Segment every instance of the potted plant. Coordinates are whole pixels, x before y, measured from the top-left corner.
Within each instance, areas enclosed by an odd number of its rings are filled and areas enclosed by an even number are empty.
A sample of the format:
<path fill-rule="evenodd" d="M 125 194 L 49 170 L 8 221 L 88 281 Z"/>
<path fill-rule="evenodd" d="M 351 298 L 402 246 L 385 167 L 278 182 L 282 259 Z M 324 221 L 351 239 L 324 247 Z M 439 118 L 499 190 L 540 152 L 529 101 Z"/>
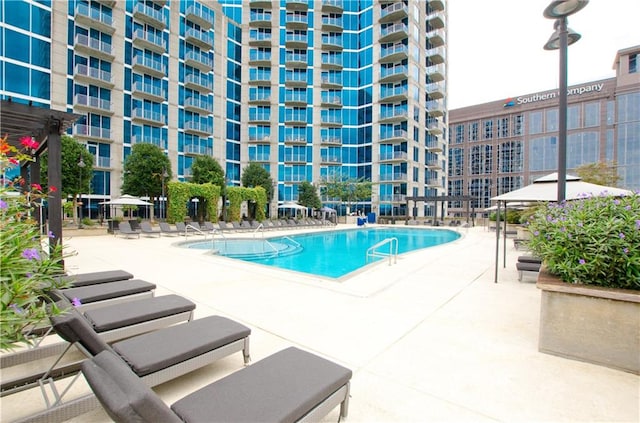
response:
<path fill-rule="evenodd" d="M 528 245 L 532 252 L 543 260 L 544 265 L 536 284 L 542 293 L 539 347 L 540 351 L 608 366 L 640 374 L 640 333 L 638 326 L 640 311 L 640 197 L 637 193 L 623 197 L 597 196 L 541 207 L 530 217 L 528 225 L 531 236 Z"/>

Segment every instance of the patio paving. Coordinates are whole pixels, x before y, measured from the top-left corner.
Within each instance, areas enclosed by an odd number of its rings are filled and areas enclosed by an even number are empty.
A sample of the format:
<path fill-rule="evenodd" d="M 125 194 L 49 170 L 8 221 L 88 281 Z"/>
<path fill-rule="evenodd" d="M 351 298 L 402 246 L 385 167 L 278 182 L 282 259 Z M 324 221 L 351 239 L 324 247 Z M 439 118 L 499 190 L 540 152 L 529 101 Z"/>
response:
<path fill-rule="evenodd" d="M 121 268 L 158 285 L 157 294 L 177 293 L 197 303 L 196 318 L 214 314 L 225 315 L 252 328 L 251 351 L 253 362 L 291 345 L 322 355 L 354 370 L 348 422 L 497 421 L 640 422 L 640 376 L 537 352 L 540 294 L 531 275 L 518 283 L 514 262 L 519 254 L 510 242 L 507 246 L 507 268 L 500 266 L 499 281 L 494 283 L 495 234 L 482 227 L 458 229 L 463 236 L 459 241 L 401 256 L 394 266 L 382 261 L 341 283 L 207 254 L 202 251 L 175 247 L 178 237 L 126 239 L 109 235 L 74 237 L 64 242 L 78 254 L 65 260 L 69 271 L 77 273 Z M 237 354 L 155 388 L 167 403 L 242 367 L 242 357 Z M 11 421 L 43 403 L 36 391 L 1 398 L 1 421 Z M 73 419 L 77 422 L 106 422 L 110 419 L 101 409 Z M 335 410 L 324 420 L 337 421 L 339 413 Z M 326 260 L 349 252 L 336 250 Z M 77 390 L 88 389 L 82 382 Z"/>

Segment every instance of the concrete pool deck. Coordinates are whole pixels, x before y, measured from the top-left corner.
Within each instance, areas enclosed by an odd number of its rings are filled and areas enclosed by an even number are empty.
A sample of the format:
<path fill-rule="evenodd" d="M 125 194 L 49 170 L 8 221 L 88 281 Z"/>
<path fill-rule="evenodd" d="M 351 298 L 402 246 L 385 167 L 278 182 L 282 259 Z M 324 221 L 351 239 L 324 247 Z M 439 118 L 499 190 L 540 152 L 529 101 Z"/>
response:
<path fill-rule="evenodd" d="M 495 234 L 480 227 L 459 230 L 463 237 L 454 242 L 401 256 L 394 266 L 382 261 L 345 281 L 339 282 L 209 255 L 200 251 L 171 246 L 182 238 L 174 237 L 127 239 L 111 236 L 72 237 L 64 242 L 78 254 L 66 260 L 67 269 L 73 273 L 120 269 L 157 284 L 156 295 L 177 293 L 197 303 L 195 318 L 218 313 L 251 327 L 251 358 L 253 362 L 289 346 L 296 346 L 328 358 L 354 370 L 348 422 L 497 421 L 599 421 L 640 422 L 640 376 L 537 352 L 540 295 L 533 277 L 525 274 L 524 282 L 518 282 L 514 263 L 519 254 L 508 239 L 506 269 L 501 266 L 497 285 L 494 281 Z M 155 388 L 167 403 L 242 367 L 240 353 Z M 24 414 L 24 404 L 41 409 L 39 393 L 26 392 L 1 398 L 1 420 L 9 422 Z M 106 422 L 110 419 L 101 409 L 73 419 L 77 422 Z M 338 421 L 336 409 L 324 420 Z M 335 251 L 327 260 L 349 252 Z M 272 232 L 274 236 L 286 234 L 285 230 Z"/>

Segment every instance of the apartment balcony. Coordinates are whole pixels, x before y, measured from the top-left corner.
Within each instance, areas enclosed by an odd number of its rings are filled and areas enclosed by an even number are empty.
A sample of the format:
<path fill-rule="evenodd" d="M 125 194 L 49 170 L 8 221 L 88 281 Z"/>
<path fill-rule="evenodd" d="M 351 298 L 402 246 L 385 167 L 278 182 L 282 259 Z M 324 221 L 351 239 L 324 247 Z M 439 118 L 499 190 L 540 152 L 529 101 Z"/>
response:
<path fill-rule="evenodd" d="M 85 139 L 97 140 L 103 142 L 113 142 L 112 134 L 110 129 L 103 128 L 84 124 L 75 124 L 73 126 L 72 133 L 75 138 L 86 140 Z"/>
<path fill-rule="evenodd" d="M 426 52 L 426 56 L 428 57 L 431 64 L 441 64 L 445 62 L 445 60 L 446 52 L 444 47 L 433 47 L 435 48 L 428 49 Z"/>
<path fill-rule="evenodd" d="M 213 46 L 213 37 L 210 33 L 201 31 L 193 28 L 190 28 L 185 31 L 185 41 L 194 45 L 196 45 L 205 50 L 210 50 Z"/>
<path fill-rule="evenodd" d="M 301 93 L 299 92 L 285 92 L 285 96 L 284 101 L 285 105 L 290 106 L 307 106 L 308 102 L 308 97 L 306 91 Z"/>
<path fill-rule="evenodd" d="M 250 34 L 249 41 L 249 45 L 252 46 L 263 47 L 267 47 L 271 46 L 272 40 L 272 33 L 256 33 L 254 34 Z"/>
<path fill-rule="evenodd" d="M 159 6 L 163 7 L 167 4 L 168 0 L 151 0 L 151 2 Z"/>
<path fill-rule="evenodd" d="M 83 81 L 92 84 L 97 85 L 108 88 L 113 88 L 114 84 L 112 81 L 112 77 L 110 72 L 104 71 L 97 68 L 92 67 L 85 65 L 80 64 L 76 64 L 74 68 L 74 80 Z"/>
<path fill-rule="evenodd" d="M 403 44 L 396 44 L 394 46 L 382 49 L 380 55 L 380 63 L 389 63 L 398 62 L 404 60 L 408 58 L 408 46 Z"/>
<path fill-rule="evenodd" d="M 166 116 L 159 112 L 155 112 L 150 110 L 146 110 L 141 108 L 136 108 L 132 110 L 132 120 L 138 121 L 151 124 L 157 126 L 159 125 L 162 126 L 166 125 Z"/>
<path fill-rule="evenodd" d="M 307 141 L 306 136 L 302 135 L 286 135 L 284 141 L 286 146 L 287 145 L 306 145 Z"/>
<path fill-rule="evenodd" d="M 426 85 L 426 92 L 429 96 L 430 99 L 441 99 L 445 97 L 446 88 L 444 80 L 440 82 L 433 82 Z"/>
<path fill-rule="evenodd" d="M 338 165 L 342 164 L 342 160 L 340 156 L 341 155 L 337 155 L 326 154 L 322 155 L 321 155 L 320 159 L 321 165 Z"/>
<path fill-rule="evenodd" d="M 162 77 L 166 76 L 167 70 L 165 65 L 160 61 L 153 60 L 145 57 L 141 55 L 133 55 L 132 67 L 135 71 L 159 77 Z"/>
<path fill-rule="evenodd" d="M 445 125 L 439 120 L 435 119 L 430 119 L 432 120 L 428 120 L 426 125 L 428 133 L 432 135 L 441 135 L 443 134 L 445 129 Z"/>
<path fill-rule="evenodd" d="M 204 53 L 195 51 L 190 51 L 185 54 L 184 61 L 185 59 L 185 64 L 200 70 L 204 72 L 210 72 L 213 68 L 213 59 L 208 55 Z"/>
<path fill-rule="evenodd" d="M 337 75 L 335 76 L 322 76 L 321 79 L 321 87 L 324 88 L 343 88 L 342 77 L 341 75 Z"/>
<path fill-rule="evenodd" d="M 285 44 L 286 48 L 291 49 L 306 49 L 308 46 L 308 34 L 286 34 L 285 39 Z"/>
<path fill-rule="evenodd" d="M 426 167 L 432 170 L 437 170 L 442 169 L 440 162 L 436 159 L 430 159 L 426 161 Z"/>
<path fill-rule="evenodd" d="M 132 40 L 133 44 L 142 49 L 148 49 L 161 54 L 166 52 L 166 42 L 163 37 L 150 32 L 147 32 L 140 28 L 134 31 Z"/>
<path fill-rule="evenodd" d="M 213 149 L 209 147 L 197 144 L 185 144 L 184 147 L 184 154 L 189 155 L 201 155 L 212 156 L 213 154 Z"/>
<path fill-rule="evenodd" d="M 408 28 L 406 24 L 402 23 L 397 23 L 392 25 L 387 26 L 381 29 L 379 42 L 387 43 L 397 41 L 404 39 L 408 37 Z"/>
<path fill-rule="evenodd" d="M 381 153 L 379 157 L 379 161 L 382 162 L 403 162 L 408 160 L 408 153 L 403 151 L 395 151 L 391 152 Z"/>
<path fill-rule="evenodd" d="M 270 9 L 272 5 L 271 0 L 249 0 L 249 6 L 252 8 L 268 8 Z"/>
<path fill-rule="evenodd" d="M 387 5 L 387 7 L 381 8 L 379 22 L 381 23 L 385 23 L 397 21 L 408 17 L 408 9 L 407 5 L 402 2 L 395 2 Z"/>
<path fill-rule="evenodd" d="M 112 167 L 111 162 L 111 158 L 109 157 L 100 157 L 96 156 L 95 158 L 94 156 L 94 168 L 108 169 Z"/>
<path fill-rule="evenodd" d="M 88 36 L 80 34 L 76 34 L 74 47 L 79 51 L 87 53 L 89 55 L 108 60 L 112 62 L 115 58 L 113 51 L 112 45 L 110 44 Z"/>
<path fill-rule="evenodd" d="M 325 51 L 343 51 L 343 36 L 322 36 L 321 43 L 321 49 Z"/>
<path fill-rule="evenodd" d="M 394 173 L 381 174 L 379 180 L 382 182 L 408 182 L 407 173 L 397 172 L 392 172 Z"/>
<path fill-rule="evenodd" d="M 159 10 L 149 6 L 147 6 L 143 3 L 135 3 L 133 11 L 133 18 L 139 21 L 143 22 L 152 26 L 159 29 L 166 29 L 166 19 L 164 14 L 162 10 Z"/>
<path fill-rule="evenodd" d="M 161 86 L 157 86 L 153 84 L 145 83 L 141 81 L 136 81 L 132 87 L 132 93 L 134 96 L 146 99 L 157 102 L 162 102 L 166 100 L 167 93 Z"/>
<path fill-rule="evenodd" d="M 303 174 L 299 175 L 285 174 L 281 180 L 285 183 L 298 183 L 302 182 L 307 181 L 307 177 Z"/>
<path fill-rule="evenodd" d="M 443 0 L 428 0 L 428 6 L 430 10 L 435 11 L 444 11 L 445 9 L 445 5 Z"/>
<path fill-rule="evenodd" d="M 192 174 L 192 168 L 190 167 L 185 167 L 182 174 L 183 176 L 183 178 L 191 178 Z"/>
<path fill-rule="evenodd" d="M 248 142 L 251 144 L 270 144 L 271 142 L 271 136 L 262 134 L 258 135 L 259 134 L 248 135 Z"/>
<path fill-rule="evenodd" d="M 184 101 L 184 106 L 185 110 L 206 114 L 211 114 L 213 111 L 213 102 L 194 97 L 187 97 Z"/>
<path fill-rule="evenodd" d="M 343 123 L 342 116 L 340 115 L 329 115 L 325 116 L 321 116 L 320 123 L 323 127 L 342 127 Z"/>
<path fill-rule="evenodd" d="M 287 114 L 285 111 L 284 124 L 286 125 L 299 126 L 306 125 L 307 123 L 307 116 L 306 109 L 304 113 L 291 113 Z"/>
<path fill-rule="evenodd" d="M 213 79 L 202 75 L 190 74 L 185 76 L 184 84 L 186 88 L 194 89 L 199 91 L 208 93 L 213 92 Z"/>
<path fill-rule="evenodd" d="M 380 113 L 380 117 L 379 119 L 380 123 L 390 123 L 406 121 L 408 118 L 408 111 L 405 109 L 393 109 L 391 110 L 387 110 Z"/>
<path fill-rule="evenodd" d="M 408 79 L 408 67 L 405 65 L 399 65 L 391 67 L 382 67 L 380 73 L 380 78 L 379 82 L 383 83 L 396 82 Z"/>
<path fill-rule="evenodd" d="M 95 28 L 101 31 L 112 35 L 115 31 L 112 17 L 104 13 L 99 10 L 88 7 L 85 3 L 77 3 L 75 9 L 75 17 L 74 15 L 75 22 L 85 25 L 91 28 Z"/>
<path fill-rule="evenodd" d="M 257 154 L 258 153 L 254 154 L 249 154 L 249 160 L 250 162 L 269 163 L 271 160 L 271 155 L 267 153 Z"/>
<path fill-rule="evenodd" d="M 249 96 L 249 103 L 252 104 L 262 104 L 266 105 L 271 103 L 271 93 L 269 92 L 258 92 L 254 93 L 250 93 Z"/>
<path fill-rule="evenodd" d="M 306 68 L 308 65 L 308 55 L 306 54 L 290 53 L 286 53 L 285 58 L 285 66 L 292 68 Z"/>
<path fill-rule="evenodd" d="M 185 18 L 190 21 L 200 26 L 203 30 L 207 30 L 211 29 L 215 17 L 214 16 L 213 12 L 209 11 L 198 4 L 193 4 L 187 8 L 185 14 Z"/>
<path fill-rule="evenodd" d="M 303 14 L 287 13 L 285 17 L 285 25 L 287 29 L 307 29 L 309 25 L 308 22 L 309 18 L 308 15 Z"/>
<path fill-rule="evenodd" d="M 432 30 L 427 33 L 427 37 L 431 46 L 433 47 L 437 47 L 444 46 L 446 42 L 446 33 L 444 29 L 435 29 L 433 30 Z"/>
<path fill-rule="evenodd" d="M 286 10 L 305 11 L 309 10 L 308 9 L 308 4 L 307 0 L 285 0 L 286 4 Z"/>
<path fill-rule="evenodd" d="M 191 120 L 193 121 L 186 121 L 183 128 L 185 132 L 205 136 L 210 136 L 213 131 L 212 125 L 211 125 L 198 121 Z"/>
<path fill-rule="evenodd" d="M 285 85 L 288 87 L 306 87 L 308 83 L 307 82 L 307 73 L 296 73 L 292 74 L 285 74 Z"/>
<path fill-rule="evenodd" d="M 379 141 L 385 143 L 400 143 L 408 141 L 408 132 L 403 129 L 396 129 L 392 131 L 386 131 L 380 134 Z"/>
<path fill-rule="evenodd" d="M 251 85 L 259 85 L 257 86 L 271 85 L 271 73 L 269 68 L 268 71 L 250 73 L 250 76 L 248 82 Z"/>
<path fill-rule="evenodd" d="M 388 88 L 382 88 L 380 92 L 380 101 L 389 102 L 396 102 L 403 101 L 408 99 L 408 87 L 398 86 L 400 87 Z"/>
<path fill-rule="evenodd" d="M 324 17 L 323 15 L 321 24 L 322 22 L 321 30 L 328 32 L 341 32 L 344 30 L 343 17 Z"/>
<path fill-rule="evenodd" d="M 440 117 L 444 115 L 445 108 L 443 100 L 431 100 L 426 103 L 428 115 L 432 117 Z"/>
<path fill-rule="evenodd" d="M 445 21 L 444 12 L 437 11 L 427 17 L 427 24 L 430 28 L 435 29 L 441 29 L 445 27 Z"/>
<path fill-rule="evenodd" d="M 432 178 L 427 178 L 425 182 L 426 182 L 427 187 L 432 188 L 442 188 L 442 180 L 441 182 L 440 178 L 434 177 L 430 177 Z"/>
<path fill-rule="evenodd" d="M 272 24 L 272 14 L 269 10 L 265 12 L 251 12 L 249 18 L 249 27 L 259 27 L 270 28 Z"/>
<path fill-rule="evenodd" d="M 436 82 L 444 81 L 446 73 L 444 64 L 438 64 L 427 67 L 426 71 L 431 81 Z"/>
<path fill-rule="evenodd" d="M 331 136 L 322 136 L 320 140 L 321 145 L 328 146 L 340 146 L 342 145 L 342 141 L 341 137 Z"/>
<path fill-rule="evenodd" d="M 378 198 L 380 198 L 380 202 L 390 203 L 406 203 L 406 194 L 392 194 L 388 195 L 382 195 Z"/>
<path fill-rule="evenodd" d="M 164 150 L 165 148 L 165 141 L 161 138 L 148 136 L 136 135 L 132 135 L 131 138 L 131 144 L 133 145 L 141 143 L 145 143 L 152 144 Z"/>
<path fill-rule="evenodd" d="M 342 97 L 339 95 L 322 95 L 321 98 L 321 106 L 325 107 L 334 108 L 340 108 L 343 106 Z"/>
<path fill-rule="evenodd" d="M 113 114 L 110 101 L 95 97 L 82 94 L 76 94 L 74 97 L 74 109 L 82 109 L 88 111 L 97 111 L 103 113 Z"/>
<path fill-rule="evenodd" d="M 249 122 L 252 123 L 270 123 L 271 118 L 271 114 L 269 113 L 249 113 Z"/>
<path fill-rule="evenodd" d="M 284 158 L 285 165 L 286 164 L 296 164 L 307 163 L 307 155 L 305 154 L 296 154 L 288 153 L 290 154 L 285 153 Z"/>
<path fill-rule="evenodd" d="M 272 54 L 271 52 L 267 51 L 255 50 L 251 50 L 249 57 L 249 65 L 256 66 L 271 66 Z"/>
<path fill-rule="evenodd" d="M 322 12 L 333 13 L 342 13 L 344 10 L 344 4 L 343 0 L 321 0 L 321 10 Z"/>
<path fill-rule="evenodd" d="M 343 70 L 343 59 L 341 54 L 336 54 L 334 55 L 322 56 L 321 63 L 321 69 L 339 70 Z"/>
<path fill-rule="evenodd" d="M 112 8 L 116 4 L 117 0 L 95 0 L 96 2 L 107 6 Z"/>
<path fill-rule="evenodd" d="M 440 153 L 443 151 L 444 147 L 444 143 L 438 138 L 434 137 L 434 138 L 427 141 L 426 143 L 426 147 L 429 152 L 436 153 Z"/>

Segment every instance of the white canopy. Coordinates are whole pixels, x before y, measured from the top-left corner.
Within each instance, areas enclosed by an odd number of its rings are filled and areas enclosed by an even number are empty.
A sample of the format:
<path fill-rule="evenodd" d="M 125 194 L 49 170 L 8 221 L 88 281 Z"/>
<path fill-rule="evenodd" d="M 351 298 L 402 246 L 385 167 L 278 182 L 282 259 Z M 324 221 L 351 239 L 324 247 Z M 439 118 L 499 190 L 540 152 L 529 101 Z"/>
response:
<path fill-rule="evenodd" d="M 100 204 L 106 204 L 114 206 L 130 205 L 141 206 L 151 206 L 152 204 L 141 199 L 127 194 L 125 194 L 119 198 L 112 200 L 99 203 Z"/>
<path fill-rule="evenodd" d="M 296 203 L 289 202 L 285 202 L 285 203 L 278 205 L 278 209 L 290 209 L 294 211 L 293 214 L 296 215 L 297 211 L 301 211 L 304 215 L 306 218 L 307 214 L 307 207 L 300 205 Z"/>

